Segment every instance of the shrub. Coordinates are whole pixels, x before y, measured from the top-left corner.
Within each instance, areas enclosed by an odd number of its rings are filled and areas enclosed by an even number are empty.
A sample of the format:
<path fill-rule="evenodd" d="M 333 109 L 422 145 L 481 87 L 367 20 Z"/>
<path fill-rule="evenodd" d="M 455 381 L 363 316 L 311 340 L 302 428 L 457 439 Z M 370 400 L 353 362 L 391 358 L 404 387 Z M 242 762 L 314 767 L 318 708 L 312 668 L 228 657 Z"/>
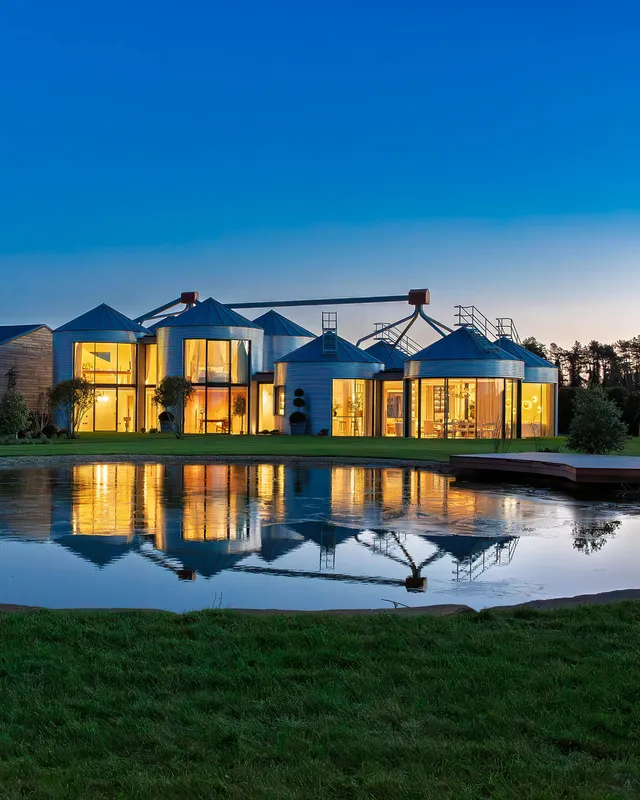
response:
<path fill-rule="evenodd" d="M 65 419 L 65 423 L 72 437 L 76 436 L 82 420 L 88 410 L 93 406 L 95 397 L 95 387 L 84 378 L 74 378 L 59 383 L 50 390 L 49 396 L 52 408 L 59 408 Z"/>
<path fill-rule="evenodd" d="M 30 413 L 23 395 L 15 389 L 11 389 L 4 394 L 0 400 L 0 435 L 17 437 L 20 432 L 28 429 L 30 421 Z"/>
<path fill-rule="evenodd" d="M 576 396 L 574 414 L 569 431 L 567 446 L 571 449 L 590 454 L 603 454 L 623 450 L 628 436 L 627 426 L 623 420 L 621 410 L 607 395 L 605 391 L 600 388 L 591 388 L 580 393 Z"/>
<path fill-rule="evenodd" d="M 306 414 L 300 410 L 306 406 L 305 400 L 303 399 L 304 395 L 304 391 L 299 388 L 295 390 L 293 404 L 297 409 L 289 417 L 289 422 L 292 424 L 300 424 L 306 422 Z"/>
<path fill-rule="evenodd" d="M 165 376 L 156 389 L 153 398 L 153 402 L 157 405 L 162 407 L 166 410 L 159 415 L 162 421 L 162 414 L 166 413 L 168 417 L 173 417 L 173 421 L 174 435 L 178 438 L 182 438 L 182 422 L 184 414 L 184 409 L 194 392 L 194 387 L 190 381 L 180 376 Z M 173 415 L 169 409 L 174 409 Z"/>
<path fill-rule="evenodd" d="M 42 433 L 44 436 L 49 438 L 57 436 L 58 432 L 57 426 L 52 423 L 49 423 L 43 428 Z"/>

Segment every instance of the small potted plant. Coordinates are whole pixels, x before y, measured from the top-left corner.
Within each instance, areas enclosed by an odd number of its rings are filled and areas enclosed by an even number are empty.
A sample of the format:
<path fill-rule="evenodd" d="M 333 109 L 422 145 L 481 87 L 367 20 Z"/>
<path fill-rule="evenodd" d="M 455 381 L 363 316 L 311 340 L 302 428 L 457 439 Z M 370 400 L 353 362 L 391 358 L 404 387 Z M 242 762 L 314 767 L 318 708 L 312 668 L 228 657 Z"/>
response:
<path fill-rule="evenodd" d="M 295 389 L 293 403 L 296 409 L 289 417 L 291 435 L 302 435 L 306 433 L 306 415 L 301 409 L 305 407 L 304 392 L 301 388 Z"/>

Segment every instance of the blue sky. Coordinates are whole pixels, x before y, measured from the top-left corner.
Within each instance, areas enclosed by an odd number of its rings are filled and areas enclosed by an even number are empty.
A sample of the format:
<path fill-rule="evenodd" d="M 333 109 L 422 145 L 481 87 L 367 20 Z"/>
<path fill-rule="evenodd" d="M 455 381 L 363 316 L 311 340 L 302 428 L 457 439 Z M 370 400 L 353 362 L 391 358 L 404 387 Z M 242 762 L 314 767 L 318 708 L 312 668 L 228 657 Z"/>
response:
<path fill-rule="evenodd" d="M 56 325 L 104 300 L 132 316 L 192 287 L 224 301 L 374 293 L 401 293 L 416 285 L 432 289 L 432 314 L 451 323 L 453 303 L 477 303 L 489 316 L 514 315 L 523 334 L 569 344 L 575 337 L 611 340 L 640 333 L 635 314 L 640 280 L 640 126 L 638 34 L 640 7 L 632 2 L 443 3 L 401 2 L 162 2 L 5 0 L 0 7 L 0 187 L 0 324 L 41 321 Z M 341 333 L 357 338 L 374 321 L 404 316 L 405 307 L 340 309 Z M 316 329 L 319 309 L 290 314 Z"/>

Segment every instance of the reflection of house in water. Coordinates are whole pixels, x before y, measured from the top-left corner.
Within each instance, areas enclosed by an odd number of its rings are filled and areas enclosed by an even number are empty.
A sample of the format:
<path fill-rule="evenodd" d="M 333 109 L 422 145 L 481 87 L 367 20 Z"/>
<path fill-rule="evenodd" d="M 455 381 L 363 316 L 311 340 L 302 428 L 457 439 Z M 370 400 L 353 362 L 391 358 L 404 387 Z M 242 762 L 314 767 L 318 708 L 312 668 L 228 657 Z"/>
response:
<path fill-rule="evenodd" d="M 19 478 L 0 479 L 0 493 L 4 501 L 0 513 L 0 533 L 48 538 L 101 568 L 133 552 L 179 575 L 192 569 L 206 577 L 228 570 L 404 585 L 404 577 L 422 581 L 422 570 L 445 556 L 453 559 L 456 579 L 476 577 L 482 570 L 511 558 L 517 540 L 509 533 L 511 524 L 525 513 L 510 496 L 454 487 L 448 477 L 415 470 L 354 467 L 312 468 L 304 465 L 240 464 L 148 464 L 112 463 L 83 465 L 52 470 L 28 470 Z M 339 547 L 352 540 L 369 547 L 369 535 L 375 536 L 372 548 L 407 569 L 403 578 L 340 573 Z M 274 564 L 307 542 L 318 546 L 319 559 L 316 571 L 278 570 Z M 408 534 L 428 540 L 436 552 L 419 559 L 412 556 Z M 259 557 L 261 563 L 242 564 L 251 556 Z"/>

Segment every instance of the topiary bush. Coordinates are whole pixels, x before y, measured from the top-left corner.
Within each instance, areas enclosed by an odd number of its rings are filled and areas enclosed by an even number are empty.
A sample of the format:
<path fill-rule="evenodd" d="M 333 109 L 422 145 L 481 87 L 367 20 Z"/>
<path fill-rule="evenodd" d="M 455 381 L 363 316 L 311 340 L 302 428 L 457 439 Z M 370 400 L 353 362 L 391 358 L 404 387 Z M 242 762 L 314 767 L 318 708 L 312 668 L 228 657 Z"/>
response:
<path fill-rule="evenodd" d="M 624 449 L 628 436 L 628 428 L 622 417 L 622 412 L 615 402 L 609 398 L 604 390 L 600 388 L 592 388 L 576 394 L 573 418 L 570 426 L 567 447 L 573 450 L 590 454 L 604 454 L 620 451 Z"/>

